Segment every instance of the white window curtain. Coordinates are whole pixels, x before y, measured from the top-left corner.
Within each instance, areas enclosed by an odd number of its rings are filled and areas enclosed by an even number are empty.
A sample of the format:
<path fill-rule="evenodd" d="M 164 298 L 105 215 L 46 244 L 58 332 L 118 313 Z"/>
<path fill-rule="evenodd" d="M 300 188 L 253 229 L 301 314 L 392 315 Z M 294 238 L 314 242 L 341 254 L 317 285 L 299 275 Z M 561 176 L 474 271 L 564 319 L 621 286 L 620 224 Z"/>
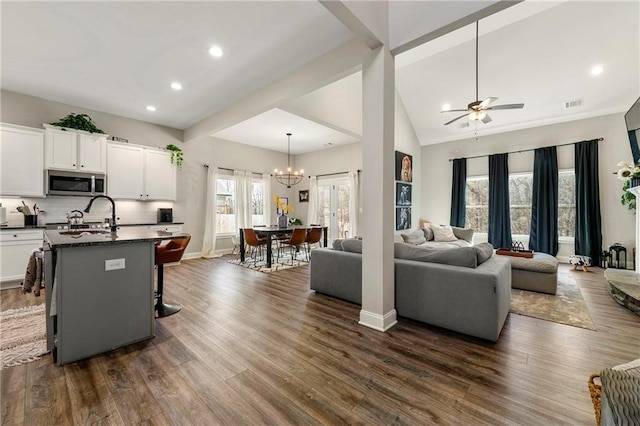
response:
<path fill-rule="evenodd" d="M 201 255 L 204 258 L 209 258 L 220 257 L 215 255 L 216 233 L 216 217 L 217 207 L 216 203 L 217 197 L 217 183 L 218 171 L 217 167 L 210 166 L 208 167 L 206 191 L 205 218 L 204 234 Z"/>
<path fill-rule="evenodd" d="M 317 176 L 310 176 L 309 181 L 309 196 L 308 213 L 307 224 L 311 225 L 317 223 L 318 218 L 317 207 L 317 195 L 318 191 Z"/>
<path fill-rule="evenodd" d="M 266 225 L 272 224 L 271 217 L 271 174 L 263 174 L 262 179 L 264 190 L 264 204 L 263 208 L 264 214 L 264 220 Z"/>
<path fill-rule="evenodd" d="M 357 236 L 358 226 L 357 219 L 358 221 L 359 202 L 358 204 L 359 190 L 359 177 L 357 171 L 351 171 L 348 173 L 349 177 L 350 192 L 349 203 L 349 236 L 353 237 Z"/>
<path fill-rule="evenodd" d="M 239 228 L 253 227 L 251 210 L 252 178 L 251 172 L 239 171 L 235 170 L 234 173 L 236 194 L 235 195 L 235 212 L 236 226 Z"/>

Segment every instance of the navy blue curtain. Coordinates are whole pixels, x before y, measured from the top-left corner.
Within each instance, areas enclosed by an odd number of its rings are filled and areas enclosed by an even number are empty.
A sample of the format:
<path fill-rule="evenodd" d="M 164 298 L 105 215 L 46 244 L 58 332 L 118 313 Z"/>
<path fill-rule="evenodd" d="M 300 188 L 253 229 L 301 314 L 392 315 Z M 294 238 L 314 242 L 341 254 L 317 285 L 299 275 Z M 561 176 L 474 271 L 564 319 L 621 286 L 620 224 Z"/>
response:
<path fill-rule="evenodd" d="M 590 256 L 594 265 L 599 265 L 600 261 L 602 246 L 601 220 L 598 171 L 599 167 L 597 139 L 593 140 L 580 142 L 575 144 L 575 170 L 576 192 L 576 226 L 574 244 L 575 242 L 575 254 Z"/>
<path fill-rule="evenodd" d="M 489 155 L 489 207 L 488 240 L 495 248 L 506 247 L 510 247 L 512 243 L 510 216 L 509 191 L 508 153 Z"/>
<path fill-rule="evenodd" d="M 453 226 L 464 228 L 465 224 L 466 204 L 466 172 L 467 174 L 466 158 L 453 160 L 453 172 L 452 185 L 451 202 L 450 225 Z"/>
<path fill-rule="evenodd" d="M 537 252 L 541 252 L 556 256 L 558 251 L 558 171 L 556 146 L 535 149 L 534 158 L 531 225 L 530 230 L 529 249 Z"/>
<path fill-rule="evenodd" d="M 629 138 L 631 147 L 634 164 L 638 164 L 638 162 L 640 159 L 640 148 L 639 148 L 636 134 L 636 130 L 629 130 L 628 133 Z"/>

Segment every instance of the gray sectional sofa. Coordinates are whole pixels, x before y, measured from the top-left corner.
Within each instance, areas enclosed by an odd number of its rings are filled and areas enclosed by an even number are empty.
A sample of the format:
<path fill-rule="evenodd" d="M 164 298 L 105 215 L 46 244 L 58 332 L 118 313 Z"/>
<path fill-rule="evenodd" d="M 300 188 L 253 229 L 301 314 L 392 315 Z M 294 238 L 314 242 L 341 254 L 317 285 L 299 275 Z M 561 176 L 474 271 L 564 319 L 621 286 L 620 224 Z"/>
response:
<path fill-rule="evenodd" d="M 509 258 L 493 255 L 493 248 L 489 245 L 484 245 L 443 250 L 427 250 L 411 244 L 396 242 L 394 247 L 395 259 L 395 302 L 397 315 L 492 341 L 497 340 L 510 309 L 511 269 Z M 317 292 L 361 305 L 362 279 L 362 242 L 358 240 L 343 240 L 338 247 L 316 249 L 311 252 L 310 287 Z"/>

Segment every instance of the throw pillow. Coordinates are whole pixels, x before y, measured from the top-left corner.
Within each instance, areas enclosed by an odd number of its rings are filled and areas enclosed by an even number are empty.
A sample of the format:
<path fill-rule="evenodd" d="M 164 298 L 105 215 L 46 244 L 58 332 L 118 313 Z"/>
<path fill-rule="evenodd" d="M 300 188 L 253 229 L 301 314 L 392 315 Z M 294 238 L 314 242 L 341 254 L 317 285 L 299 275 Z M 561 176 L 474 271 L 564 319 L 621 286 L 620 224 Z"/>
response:
<path fill-rule="evenodd" d="M 405 243 L 416 245 L 422 244 L 426 242 L 426 239 L 422 230 L 418 229 L 408 234 L 406 234 L 402 233 L 401 236 Z"/>
<path fill-rule="evenodd" d="M 492 245 L 488 242 L 484 242 L 477 245 L 472 246 L 476 253 L 477 261 L 478 266 L 483 263 L 492 257 L 494 253 L 494 249 Z"/>
<path fill-rule="evenodd" d="M 345 240 L 343 239 L 335 239 L 332 245 L 334 250 L 336 250 L 343 251 L 342 242 Z"/>
<path fill-rule="evenodd" d="M 342 242 L 342 247 L 343 251 L 357 253 L 362 253 L 362 240 L 352 238 L 348 239 L 344 239 Z"/>
<path fill-rule="evenodd" d="M 420 247 L 413 246 L 405 243 L 396 243 L 394 246 L 394 258 L 416 261 L 449 265 L 473 268 L 477 267 L 477 258 L 475 250 L 471 247 L 464 247 L 452 249 L 436 250 L 426 250 Z"/>
<path fill-rule="evenodd" d="M 473 243 L 473 240 L 474 230 L 470 228 L 462 228 L 451 226 L 452 230 L 456 238 L 464 240 L 470 243 Z"/>
<path fill-rule="evenodd" d="M 422 231 L 426 240 L 426 241 L 430 241 L 434 239 L 434 235 L 432 230 L 430 226 L 430 224 L 426 223 L 422 225 Z"/>
<path fill-rule="evenodd" d="M 439 242 L 450 242 L 457 241 L 457 239 L 453 232 L 451 226 L 447 225 L 440 225 L 442 226 L 435 225 L 431 225 L 431 229 L 434 235 L 434 241 Z"/>

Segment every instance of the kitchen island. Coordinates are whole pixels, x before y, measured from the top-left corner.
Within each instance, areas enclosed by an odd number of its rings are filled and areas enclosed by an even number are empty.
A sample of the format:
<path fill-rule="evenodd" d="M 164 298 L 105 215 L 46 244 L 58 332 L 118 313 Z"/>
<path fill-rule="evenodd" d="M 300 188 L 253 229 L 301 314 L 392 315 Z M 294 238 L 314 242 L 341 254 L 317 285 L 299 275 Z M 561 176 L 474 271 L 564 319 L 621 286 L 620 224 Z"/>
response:
<path fill-rule="evenodd" d="M 56 364 L 61 365 L 150 338 L 154 336 L 154 244 L 163 240 L 178 238 L 182 235 L 159 231 L 125 229 L 121 228 L 114 232 L 107 230 L 82 230 L 72 231 L 46 230 L 44 234 L 47 325 L 47 344 Z"/>

